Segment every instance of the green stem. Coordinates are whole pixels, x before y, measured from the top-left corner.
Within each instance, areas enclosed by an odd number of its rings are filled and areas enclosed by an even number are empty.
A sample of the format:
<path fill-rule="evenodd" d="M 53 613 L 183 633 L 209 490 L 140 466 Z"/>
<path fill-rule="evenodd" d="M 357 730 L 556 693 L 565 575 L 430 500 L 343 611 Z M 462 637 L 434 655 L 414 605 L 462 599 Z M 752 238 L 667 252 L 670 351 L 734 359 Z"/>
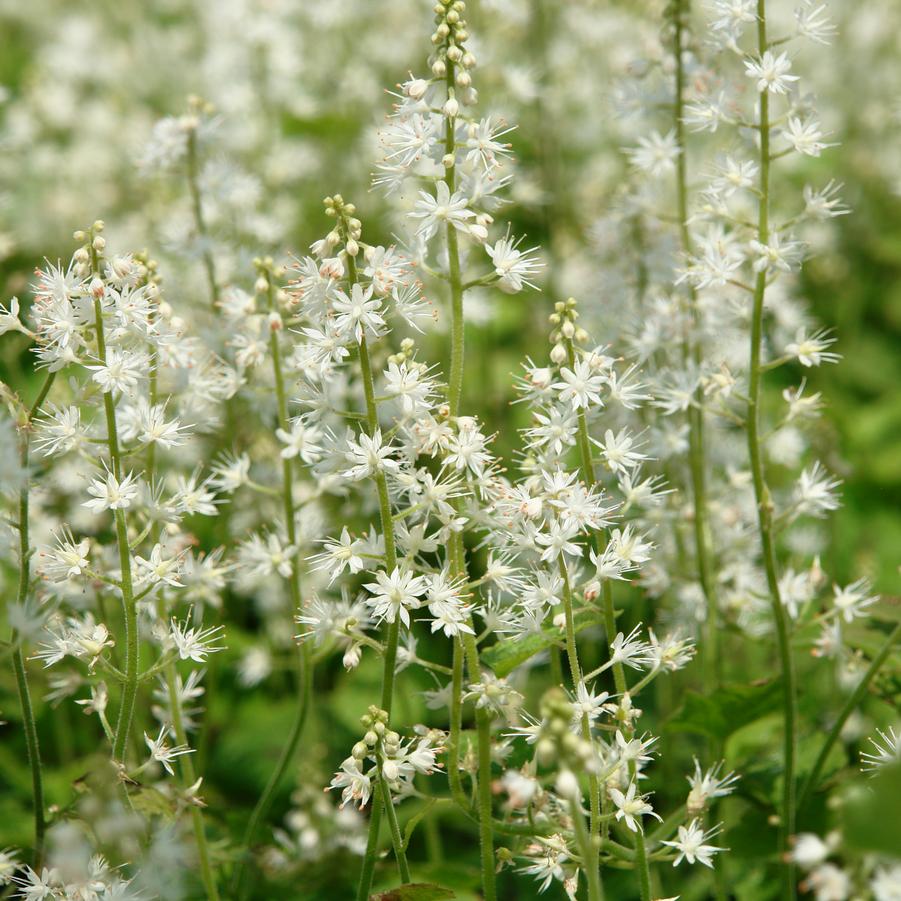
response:
<path fill-rule="evenodd" d="M 901 622 L 892 629 L 885 642 L 871 662 L 866 672 L 844 704 L 817 757 L 813 767 L 798 794 L 797 807 L 801 808 L 812 791 L 818 787 L 822 771 L 830 752 L 840 736 L 841 731 L 848 719 L 861 703 L 872 680 L 887 658 L 893 647 L 901 635 Z"/>
<path fill-rule="evenodd" d="M 641 901 L 651 901 L 650 875 L 644 835 L 640 827 L 635 834 L 635 866 L 638 877 L 640 894 Z"/>
<path fill-rule="evenodd" d="M 590 899 L 594 897 L 592 886 L 596 882 L 596 890 L 599 897 L 602 892 L 599 868 L 599 861 L 601 810 L 601 799 L 600 784 L 596 774 L 589 772 L 590 824 L 590 836 L 583 854 L 588 873 Z M 565 619 L 566 647 L 574 693 L 583 681 L 577 646 L 574 620 L 572 590 L 563 553 L 558 558 L 559 570 L 563 583 L 563 602 Z M 588 744 L 592 742 L 590 719 L 586 711 L 581 718 L 582 737 Z M 581 810 L 577 817 L 581 821 Z"/>
<path fill-rule="evenodd" d="M 783 785 L 779 837 L 779 848 L 785 862 L 782 871 L 783 897 L 790 900 L 795 898 L 796 889 L 792 862 L 787 854 L 789 838 L 794 832 L 795 800 L 796 695 L 794 665 L 791 653 L 789 623 L 779 588 L 774 530 L 772 526 L 772 501 L 766 479 L 760 434 L 761 352 L 763 337 L 763 314 L 767 279 L 765 270 L 757 274 L 754 293 L 751 329 L 750 364 L 747 426 L 749 454 L 757 508 L 759 530 L 783 677 Z M 765 246 L 769 239 L 770 140 L 769 95 L 765 90 L 759 94 L 760 112 L 760 163 L 758 241 Z M 757 0 L 758 53 L 762 56 L 768 47 L 766 24 L 766 0 Z"/>
<path fill-rule="evenodd" d="M 134 598 L 130 551 L 125 514 L 121 508 L 114 511 L 114 518 L 121 575 L 120 588 L 123 606 L 126 636 L 125 649 L 125 680 L 113 747 L 113 758 L 123 763 L 136 700 L 139 662 L 139 648 L 136 605 Z M 112 392 L 104 392 L 103 399 L 107 433 L 107 443 L 114 477 L 120 482 L 122 477 L 121 455 L 118 441 L 115 406 Z M 107 358 L 101 298 L 94 298 L 95 327 L 98 350 L 98 357 L 105 366 Z M 98 272 L 99 266 L 95 258 L 93 268 Z"/>
<path fill-rule="evenodd" d="M 28 762 L 31 774 L 34 823 L 34 841 L 32 857 L 32 868 L 39 872 L 43 864 L 46 823 L 45 819 L 43 775 L 38 734 L 20 636 L 17 630 L 13 629 L 10 638 L 15 679 L 22 716 Z M 34 419 L 47 396 L 55 379 L 56 372 L 48 372 L 40 391 L 21 426 L 21 442 L 20 459 L 23 482 L 19 495 L 19 568 L 17 592 L 17 603 L 21 610 L 27 601 L 31 575 L 30 518 L 30 476 L 29 471 L 30 433 Z"/>
<path fill-rule="evenodd" d="M 496 901 L 497 897 L 495 878 L 495 864 L 493 842 L 491 770 L 491 717 L 486 709 L 477 709 L 476 716 L 478 739 L 478 760 L 479 768 L 478 791 L 478 802 L 482 888 L 484 901 Z"/>
<path fill-rule="evenodd" d="M 600 879 L 598 865 L 598 848 L 589 835 L 579 800 L 577 797 L 570 802 L 570 806 L 576 840 L 585 866 L 589 901 L 603 901 L 603 891 Z"/>
<path fill-rule="evenodd" d="M 232 883 L 234 897 L 243 898 L 248 888 L 246 881 L 246 866 L 252 843 L 258 829 L 268 812 L 277 790 L 295 755 L 312 702 L 312 685 L 313 681 L 312 662 L 306 645 L 301 641 L 297 646 L 298 686 L 295 712 L 287 739 L 274 769 L 248 821 L 242 843 L 242 854 L 236 865 Z M 295 550 L 296 558 L 292 565 L 292 571 L 287 580 L 293 609 L 300 610 L 302 602 L 299 566 L 300 555 L 296 527 L 296 511 L 293 497 L 294 471 L 291 459 L 282 459 L 282 497 L 287 541 Z M 276 394 L 278 427 L 284 430 L 289 428 L 286 391 L 277 332 L 273 331 L 270 336 L 270 348 Z M 274 305 L 272 283 L 267 277 L 270 308 Z"/>
<path fill-rule="evenodd" d="M 199 172 L 196 127 L 188 130 L 187 149 L 187 174 L 195 227 L 201 248 L 201 254 L 209 289 L 211 306 L 215 312 L 218 299 L 218 287 L 215 264 L 209 244 L 209 236 L 204 216 L 201 191 L 199 181 Z"/>
<path fill-rule="evenodd" d="M 694 511 L 694 537 L 697 574 L 706 601 L 707 613 L 703 659 L 706 672 L 705 685 L 716 685 L 720 680 L 718 620 L 719 606 L 712 566 L 706 483 L 706 457 L 704 433 L 704 393 L 700 383 L 694 392 L 694 399 L 688 410 L 689 432 L 689 461 Z M 682 252 L 686 260 L 692 255 L 693 247 L 688 222 L 686 141 L 683 114 L 685 79 L 683 52 L 684 20 L 690 0 L 675 0 L 674 47 L 675 79 L 674 129 L 679 152 L 676 158 L 676 182 L 679 232 Z M 691 322 L 684 339 L 684 356 L 699 370 L 703 360 L 700 333 L 701 320 L 695 287 L 690 284 L 688 290 Z"/>
<path fill-rule="evenodd" d="M 383 805 L 389 825 L 395 856 L 398 866 L 402 883 L 407 884 L 411 882 L 409 867 L 407 860 L 390 790 L 380 773 L 377 778 L 380 786 Z"/>
<path fill-rule="evenodd" d="M 207 898 L 211 901 L 218 901 L 219 895 L 211 863 L 205 832 L 202 811 L 193 802 L 190 806 L 192 823 L 198 855 L 202 880 Z M 180 699 L 178 691 L 175 665 L 173 661 L 164 669 L 173 727 L 178 745 L 188 745 L 187 737 L 183 722 Z M 192 759 L 190 754 L 184 754 L 179 757 L 182 787 L 187 790 L 194 785 L 197 779 Z"/>

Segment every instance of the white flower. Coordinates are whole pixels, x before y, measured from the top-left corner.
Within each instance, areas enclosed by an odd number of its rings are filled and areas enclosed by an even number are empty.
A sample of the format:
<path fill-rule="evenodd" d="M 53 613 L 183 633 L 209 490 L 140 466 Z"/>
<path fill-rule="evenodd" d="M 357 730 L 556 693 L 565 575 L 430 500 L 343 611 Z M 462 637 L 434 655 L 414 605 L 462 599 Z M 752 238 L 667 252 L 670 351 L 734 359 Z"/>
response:
<path fill-rule="evenodd" d="M 606 430 L 603 442 L 591 439 L 601 450 L 605 461 L 609 469 L 614 473 L 618 473 L 624 470 L 634 470 L 647 456 L 633 449 L 635 441 L 627 428 L 623 428 L 615 435 L 611 429 Z"/>
<path fill-rule="evenodd" d="M 106 350 L 106 362 L 85 367 L 94 372 L 93 381 L 97 383 L 105 393 L 115 392 L 127 394 L 131 393 L 148 369 L 148 361 L 145 354 L 120 349 L 116 347 L 111 347 Z"/>
<path fill-rule="evenodd" d="M 824 331 L 819 331 L 809 335 L 802 327 L 796 334 L 795 341 L 788 344 L 786 348 L 786 353 L 791 356 L 796 357 L 801 364 L 806 367 L 818 366 L 822 363 L 835 363 L 841 359 L 840 355 L 827 350 L 837 340 Z"/>
<path fill-rule="evenodd" d="M 370 777 L 360 770 L 358 761 L 353 757 L 348 757 L 343 762 L 340 770 L 332 779 L 329 788 L 342 788 L 342 807 L 350 801 L 358 802 L 360 809 L 364 807 L 370 798 L 372 789 Z"/>
<path fill-rule="evenodd" d="M 164 548 L 159 544 L 155 544 L 148 559 L 135 554 L 136 574 L 138 584 L 157 585 L 161 583 L 175 588 L 182 587 L 182 582 L 179 581 L 182 559 L 180 555 L 170 556 L 164 556 Z"/>
<path fill-rule="evenodd" d="M 347 568 L 352 574 L 359 573 L 367 567 L 361 554 L 365 552 L 366 545 L 364 541 L 351 537 L 348 527 L 344 526 L 339 539 L 329 538 L 322 541 L 324 549 L 321 553 L 309 558 L 315 570 L 328 570 L 330 585 Z"/>
<path fill-rule="evenodd" d="M 863 772 L 874 772 L 888 764 L 901 761 L 901 729 L 897 733 L 893 727 L 889 727 L 886 731 L 876 730 L 881 742 L 871 736 L 869 740 L 873 747 L 874 751 L 861 754 Z"/>
<path fill-rule="evenodd" d="M 20 307 L 19 301 L 17 297 L 11 297 L 8 309 L 0 303 L 0 336 L 11 331 L 19 331 L 25 334 L 29 334 L 29 331 L 22 322 L 19 317 Z"/>
<path fill-rule="evenodd" d="M 853 619 L 865 616 L 866 608 L 879 601 L 879 596 L 869 596 L 870 587 L 868 582 L 864 577 L 844 587 L 833 585 L 834 591 L 833 608 L 849 624 Z"/>
<path fill-rule="evenodd" d="M 223 627 L 217 626 L 206 629 L 199 627 L 188 627 L 190 613 L 184 623 L 180 623 L 173 617 L 170 624 L 170 634 L 180 659 L 185 660 L 189 659 L 199 663 L 205 662 L 209 654 L 223 650 L 224 646 L 215 644 L 222 637 Z"/>
<path fill-rule="evenodd" d="M 767 244 L 763 244 L 756 240 L 750 240 L 750 248 L 756 256 L 753 265 L 754 271 L 761 272 L 777 269 L 788 272 L 797 267 L 802 257 L 803 243 L 791 240 L 785 240 L 777 233 L 771 235 Z"/>
<path fill-rule="evenodd" d="M 789 117 L 787 126 L 782 129 L 782 135 L 795 150 L 802 154 L 814 157 L 819 157 L 823 149 L 835 145 L 822 142 L 823 134 L 820 123 L 811 117 L 803 121 L 797 117 Z"/>
<path fill-rule="evenodd" d="M 686 826 L 680 825 L 678 829 L 678 838 L 674 841 L 662 841 L 661 844 L 674 848 L 679 852 L 673 863 L 674 867 L 679 865 L 683 860 L 687 860 L 689 864 L 693 864 L 697 861 L 703 865 L 712 868 L 713 864 L 712 859 L 715 853 L 722 851 L 727 849 L 707 844 L 708 840 L 717 834 L 720 830 L 719 826 L 706 831 L 702 827 L 698 819 L 694 819 Z"/>
<path fill-rule="evenodd" d="M 551 385 L 559 394 L 561 401 L 571 403 L 573 410 L 583 408 L 587 409 L 590 404 L 602 406 L 600 391 L 604 383 L 603 376 L 595 374 L 588 362 L 577 360 L 573 369 L 564 366 L 560 371 L 562 380 Z"/>
<path fill-rule="evenodd" d="M 144 737 L 150 751 L 151 759 L 159 762 L 170 775 L 175 775 L 171 764 L 177 757 L 194 752 L 186 745 L 180 745 L 172 747 L 168 745 L 166 738 L 171 729 L 167 723 L 161 727 L 158 737 L 154 740 L 145 732 Z"/>
<path fill-rule="evenodd" d="M 286 459 L 300 457 L 305 463 L 310 464 L 317 462 L 322 456 L 322 446 L 317 443 L 322 437 L 321 431 L 317 428 L 306 423 L 300 416 L 292 421 L 290 432 L 280 428 L 276 429 L 276 436 L 285 446 L 281 451 L 281 458 Z"/>
<path fill-rule="evenodd" d="M 357 481 L 379 472 L 397 472 L 401 465 L 395 460 L 391 458 L 394 448 L 390 445 L 382 445 L 382 439 L 381 430 L 377 428 L 371 437 L 365 433 L 361 433 L 357 442 L 349 438 L 347 445 L 346 457 L 353 465 L 341 474 L 348 478 Z"/>
<path fill-rule="evenodd" d="M 447 223 L 462 231 L 467 231 L 469 221 L 477 215 L 468 208 L 468 200 L 462 192 L 456 190 L 452 196 L 445 181 L 437 181 L 435 197 L 424 191 L 420 192 L 411 217 L 422 220 L 416 234 L 426 240 L 430 239 L 443 224 Z"/>
<path fill-rule="evenodd" d="M 365 602 L 371 607 L 375 616 L 393 624 L 398 616 L 405 627 L 410 625 L 409 611 L 420 608 L 422 596 L 426 593 L 427 584 L 422 576 L 414 576 L 411 572 L 395 567 L 390 574 L 383 570 L 376 573 L 376 581 L 364 586 L 373 596 Z"/>
<path fill-rule="evenodd" d="M 635 167 L 654 176 L 662 175 L 673 172 L 675 167 L 675 162 L 681 151 L 675 130 L 671 130 L 664 136 L 654 130 L 648 138 L 638 138 L 638 148 L 626 149 L 626 153 Z"/>
<path fill-rule="evenodd" d="M 129 508 L 138 495 L 139 487 L 133 474 L 129 473 L 120 481 L 116 479 L 112 472 L 108 472 L 105 479 L 93 479 L 86 490 L 92 495 L 92 499 L 81 504 L 95 513 L 99 513 L 105 510 L 123 510 Z"/>
<path fill-rule="evenodd" d="M 798 81 L 798 76 L 790 75 L 791 63 L 786 53 L 782 53 L 777 57 L 768 49 L 758 60 L 750 59 L 744 61 L 747 76 L 756 80 L 758 91 L 779 94 L 785 94 L 793 81 Z"/>
<path fill-rule="evenodd" d="M 610 796 L 617 808 L 615 816 L 616 820 L 623 820 L 628 828 L 634 832 L 639 832 L 642 828 L 640 818 L 645 815 L 649 815 L 661 820 L 646 799 L 646 795 L 636 795 L 636 785 L 631 781 L 625 794 L 615 788 L 608 789 Z"/>
<path fill-rule="evenodd" d="M 507 293 L 518 293 L 525 285 L 535 290 L 536 286 L 530 279 L 543 269 L 543 264 L 536 256 L 538 248 L 534 247 L 524 251 L 519 251 L 518 246 L 522 239 L 511 240 L 509 236 L 499 240 L 493 245 L 486 244 L 485 248 L 494 265 L 499 287 Z"/>
<path fill-rule="evenodd" d="M 794 492 L 794 499 L 797 512 L 802 515 L 809 515 L 821 518 L 828 512 L 838 509 L 840 505 L 838 498 L 837 491 L 841 484 L 840 480 L 832 478 L 823 468 L 820 463 L 816 463 L 802 471 Z"/>
<path fill-rule="evenodd" d="M 337 292 L 332 304 L 333 309 L 337 315 L 334 321 L 335 332 L 346 339 L 352 335 L 357 343 L 361 342 L 365 332 L 370 337 L 376 338 L 382 334 L 385 324 L 381 311 L 380 301 L 373 296 L 373 288 L 369 285 L 365 290 L 356 282 L 351 288 L 350 296 L 341 291 Z"/>

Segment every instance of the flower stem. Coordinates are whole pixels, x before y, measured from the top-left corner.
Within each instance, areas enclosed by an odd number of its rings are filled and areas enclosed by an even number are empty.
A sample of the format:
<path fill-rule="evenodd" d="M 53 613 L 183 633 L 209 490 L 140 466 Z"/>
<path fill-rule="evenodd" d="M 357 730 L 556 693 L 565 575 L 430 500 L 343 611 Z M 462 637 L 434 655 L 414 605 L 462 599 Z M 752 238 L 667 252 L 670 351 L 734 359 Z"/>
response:
<path fill-rule="evenodd" d="M 870 683 L 887 658 L 892 649 L 901 636 L 901 623 L 897 623 L 884 643 L 872 660 L 867 670 L 843 706 L 817 757 L 813 767 L 798 793 L 797 808 L 801 808 L 812 791 L 817 788 L 824 765 L 844 726 L 851 714 L 857 709 L 864 697 Z"/>
<path fill-rule="evenodd" d="M 43 775 L 36 721 L 27 676 L 20 634 L 13 628 L 10 639 L 12 649 L 13 667 L 22 715 L 27 754 L 32 780 L 32 799 L 34 819 L 34 842 L 32 856 L 32 868 L 39 872 L 43 863 L 46 823 L 45 819 Z M 26 604 L 31 578 L 31 556 L 29 520 L 30 495 L 29 456 L 32 424 L 55 379 L 56 372 L 48 372 L 38 396 L 28 411 L 21 427 L 21 439 L 20 462 L 24 481 L 19 494 L 19 568 L 17 592 L 17 603 L 20 609 Z"/>
<path fill-rule="evenodd" d="M 187 142 L 187 175 L 192 207 L 193 216 L 210 295 L 210 304 L 215 312 L 218 299 L 218 286 L 214 259 L 209 244 L 209 236 L 205 220 L 199 178 L 197 139 L 197 132 L 195 127 L 188 131 Z"/>
<path fill-rule="evenodd" d="M 114 516 L 121 576 L 120 587 L 124 614 L 126 638 L 125 647 L 125 680 L 115 733 L 113 748 L 113 759 L 123 763 L 136 700 L 139 662 L 139 648 L 136 603 L 134 597 L 130 550 L 125 515 L 122 509 L 115 509 Z M 112 392 L 104 392 L 103 399 L 107 433 L 107 443 L 114 476 L 118 482 L 122 480 L 121 455 L 118 440 L 115 405 Z M 98 349 L 98 357 L 105 366 L 107 358 L 101 299 L 95 297 L 94 304 L 95 326 Z M 95 271 L 100 270 L 96 255 L 92 262 Z"/>
<path fill-rule="evenodd" d="M 751 329 L 750 364 L 747 427 L 748 446 L 757 508 L 759 530 L 783 677 L 783 785 L 779 837 L 779 848 L 785 862 L 782 875 L 784 899 L 794 899 L 796 890 L 792 863 L 787 856 L 789 838 L 794 832 L 795 806 L 795 785 L 796 705 L 794 664 L 791 653 L 789 625 L 779 586 L 774 531 L 772 525 L 772 500 L 766 480 L 760 431 L 760 399 L 762 375 L 761 350 L 763 335 L 763 315 L 767 278 L 766 269 L 757 273 L 754 290 Z M 769 238 L 770 140 L 769 93 L 763 90 L 759 96 L 760 171 L 757 240 L 766 246 Z M 758 52 L 762 56 L 767 49 L 766 0 L 757 0 L 757 18 Z"/>
<path fill-rule="evenodd" d="M 238 898 L 244 897 L 248 887 L 246 883 L 246 864 L 257 829 L 265 818 L 277 790 L 294 757 L 313 700 L 313 666 L 306 645 L 301 641 L 297 646 L 297 704 L 288 736 L 274 769 L 248 820 L 241 846 L 243 852 L 236 865 L 232 881 L 233 895 Z M 287 582 L 294 610 L 301 610 L 300 564 L 300 549 L 297 542 L 297 512 L 294 507 L 294 468 L 290 459 L 282 459 L 282 502 L 285 520 L 285 534 L 296 555 Z M 288 404 L 277 331 L 273 330 L 269 336 L 269 347 L 272 358 L 272 370 L 275 387 L 278 425 L 279 429 L 288 429 Z M 267 272 L 267 281 L 270 307 L 274 306 L 272 281 Z"/>
<path fill-rule="evenodd" d="M 599 861 L 601 810 L 600 784 L 596 773 L 588 772 L 590 807 L 590 837 L 583 852 L 587 873 L 590 899 L 603 896 L 599 868 Z M 563 581 L 563 602 L 565 619 L 566 647 L 574 693 L 577 692 L 583 680 L 576 639 L 571 585 L 563 553 L 558 557 L 560 574 Z M 581 720 L 582 736 L 585 741 L 591 742 L 591 726 L 588 712 L 583 712 Z M 575 816 L 584 830 L 584 824 L 581 820 L 581 809 Z"/>
<path fill-rule="evenodd" d="M 707 613 L 703 654 L 705 665 L 705 685 L 716 685 L 721 679 L 721 663 L 718 652 L 718 600 L 712 566 L 706 485 L 706 456 L 704 432 L 704 393 L 700 383 L 695 389 L 694 398 L 688 409 L 689 431 L 689 462 L 694 512 L 694 537 L 697 574 L 705 599 Z M 686 142 L 683 115 L 685 80 L 683 45 L 685 22 L 690 0 L 675 0 L 674 15 L 674 46 L 675 80 L 674 127 L 678 152 L 676 159 L 676 180 L 679 233 L 682 253 L 687 260 L 694 250 L 688 223 Z M 684 340 L 684 358 L 699 370 L 702 363 L 702 351 L 700 331 L 701 320 L 695 287 L 689 284 L 688 290 L 691 321 Z"/>
<path fill-rule="evenodd" d="M 402 883 L 407 884 L 411 882 L 411 878 L 408 864 L 390 790 L 381 774 L 377 777 L 381 790 L 382 799 L 392 838 L 392 843 Z"/>

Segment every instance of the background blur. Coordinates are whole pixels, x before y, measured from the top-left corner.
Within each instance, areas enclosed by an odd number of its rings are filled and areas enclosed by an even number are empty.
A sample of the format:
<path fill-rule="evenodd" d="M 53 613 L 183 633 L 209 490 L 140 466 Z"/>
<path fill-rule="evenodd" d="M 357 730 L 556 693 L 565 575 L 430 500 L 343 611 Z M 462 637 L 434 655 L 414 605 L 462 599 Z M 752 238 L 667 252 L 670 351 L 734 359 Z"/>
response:
<path fill-rule="evenodd" d="M 148 249 L 161 264 L 170 304 L 188 309 L 204 292 L 201 268 L 185 249 L 192 224 L 186 188 L 178 177 L 156 175 L 145 154 L 156 120 L 185 112 L 187 95 L 198 94 L 216 106 L 216 126 L 205 144 L 202 180 L 223 281 L 248 284 L 254 278 L 250 259 L 263 252 L 301 252 L 324 231 L 321 197 L 338 190 L 360 206 L 369 240 L 390 239 L 392 224 L 381 199 L 369 191 L 376 126 L 391 104 L 386 89 L 424 68 L 431 16 L 425 0 L 216 0 L 95 0 L 89 3 L 63 0 L 0 1 L 0 297 L 26 296 L 31 272 L 43 260 L 69 256 L 72 231 L 102 217 L 117 248 Z M 814 167 L 819 181 L 840 181 L 852 215 L 832 220 L 802 278 L 819 321 L 836 330 L 843 363 L 810 371 L 809 382 L 828 402 L 823 443 L 834 448 L 823 462 L 845 480 L 843 509 L 830 520 L 829 571 L 839 583 L 867 574 L 882 594 L 897 593 L 901 519 L 901 2 L 836 0 L 829 5 L 840 32 L 836 41 L 795 63 L 838 146 L 792 173 L 799 189 Z M 550 302 L 571 293 L 601 314 L 624 287 L 604 271 L 603 258 L 629 236 L 599 237 L 629 166 L 621 150 L 629 130 L 621 114 L 621 89 L 655 50 L 661 4 L 610 0 L 470 0 L 472 44 L 480 64 L 476 79 L 483 109 L 501 113 L 519 128 L 510 135 L 519 164 L 510 219 L 552 263 L 541 294 L 484 294 L 471 302 L 467 396 L 500 430 L 500 448 L 511 446 L 517 408 L 508 407 L 511 376 L 524 356 L 543 345 Z M 4 792 L 0 804 L 0 847 L 22 840 L 28 823 L 20 792 Z M 20 388 L 31 364 L 15 338 L 0 343 L 0 377 Z M 17 750 L 0 741 L 0 779 L 20 788 L 28 777 Z M 243 758 L 225 740 L 217 750 L 214 780 Z M 257 719 L 262 733 L 279 720 L 277 708 Z M 771 0 L 773 14 L 790 15 L 794 4 Z M 58 742 L 83 742 L 79 735 L 57 735 Z"/>

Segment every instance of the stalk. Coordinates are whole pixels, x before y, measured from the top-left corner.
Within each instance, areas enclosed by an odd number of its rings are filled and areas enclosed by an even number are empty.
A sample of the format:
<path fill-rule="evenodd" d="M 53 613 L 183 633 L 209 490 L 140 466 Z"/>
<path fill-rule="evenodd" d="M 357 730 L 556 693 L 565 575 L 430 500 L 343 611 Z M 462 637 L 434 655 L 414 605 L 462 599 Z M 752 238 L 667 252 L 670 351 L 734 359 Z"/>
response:
<path fill-rule="evenodd" d="M 601 898 L 603 894 L 599 870 L 599 861 L 601 810 L 601 797 L 599 780 L 596 774 L 589 773 L 590 818 L 589 822 L 590 836 L 583 851 L 587 872 L 590 899 Z M 572 592 L 567 567 L 562 553 L 558 558 L 560 575 L 563 581 L 563 601 L 565 620 L 566 646 L 574 692 L 583 681 L 575 632 Z M 581 723 L 583 740 L 591 742 L 591 728 L 588 713 L 583 713 Z M 577 816 L 574 812 L 574 821 L 583 831 L 585 827 L 580 809 Z M 582 837 L 577 834 L 577 839 L 581 845 Z M 573 806 L 578 807 L 578 802 L 573 802 Z"/>
<path fill-rule="evenodd" d="M 44 806 L 43 774 L 36 720 L 28 682 L 20 634 L 13 628 L 10 638 L 15 679 L 22 714 L 27 756 L 31 773 L 34 826 L 34 842 L 32 856 L 32 868 L 39 872 L 43 863 L 46 826 Z M 27 601 L 31 577 L 30 563 L 33 551 L 30 545 L 29 517 L 30 497 L 30 477 L 28 472 L 30 445 L 30 433 L 34 419 L 47 396 L 56 376 L 56 372 L 48 372 L 37 398 L 29 409 L 21 426 L 21 439 L 20 460 L 24 482 L 19 494 L 19 570 L 17 592 L 17 603 L 21 609 Z"/>
<path fill-rule="evenodd" d="M 201 247 L 201 254 L 210 294 L 210 304 L 215 312 L 218 299 L 218 287 L 215 263 L 209 245 L 209 236 L 203 210 L 202 195 L 200 190 L 196 128 L 190 128 L 187 134 L 187 177 L 191 199 L 194 224 Z"/>
<path fill-rule="evenodd" d="M 603 893 L 597 863 L 598 853 L 597 846 L 592 840 L 587 829 L 579 800 L 575 798 L 569 803 L 573 822 L 576 841 L 583 859 L 586 865 L 586 875 L 588 887 L 588 901 L 603 901 Z"/>
<path fill-rule="evenodd" d="M 721 677 L 721 664 L 718 652 L 718 600 L 712 566 L 712 552 L 710 547 L 706 479 L 706 453 L 704 431 L 704 396 L 702 387 L 698 385 L 688 411 L 689 429 L 689 463 L 694 511 L 694 542 L 698 578 L 706 601 L 707 617 L 705 628 L 704 657 L 706 674 L 705 683 L 717 684 Z M 685 79 L 683 53 L 684 17 L 688 11 L 690 0 L 675 0 L 674 35 L 675 89 L 674 128 L 679 152 L 676 157 L 676 179 L 679 232 L 682 253 L 687 260 L 694 250 L 688 223 L 686 139 L 683 118 Z M 700 316 L 695 287 L 689 284 L 688 290 L 691 325 L 684 338 L 683 357 L 699 368 L 702 362 L 702 350 L 700 336 L 692 337 L 691 330 L 700 328 Z"/>
<path fill-rule="evenodd" d="M 796 695 L 794 665 L 791 653 L 789 625 L 778 582 L 775 540 L 772 518 L 773 508 L 765 472 L 760 431 L 760 413 L 759 408 L 762 376 L 761 349 L 763 334 L 763 313 L 767 278 L 765 269 L 758 273 L 754 287 L 751 329 L 749 390 L 747 426 L 749 455 L 758 514 L 758 523 L 783 679 L 784 744 L 783 749 L 783 785 L 779 837 L 779 847 L 785 861 L 782 873 L 782 896 L 790 901 L 795 898 L 796 889 L 792 862 L 786 855 L 789 838 L 794 832 L 795 802 Z M 765 90 L 759 94 L 760 170 L 759 192 L 758 241 L 765 246 L 769 238 L 770 142 L 769 94 Z M 768 47 L 766 16 L 766 0 L 757 0 L 757 18 L 758 51 L 761 57 Z"/>
<path fill-rule="evenodd" d="M 126 638 L 125 659 L 125 679 L 113 745 L 113 759 L 123 764 L 137 693 L 139 648 L 136 605 L 134 597 L 130 550 L 125 516 L 122 509 L 116 509 L 114 515 L 117 543 L 121 574 L 120 588 L 124 614 Z M 118 441 L 115 406 L 111 392 L 104 392 L 103 397 L 107 434 L 107 444 L 114 477 L 120 482 L 122 473 L 121 454 Z M 102 307 L 100 298 L 94 297 L 95 328 L 98 348 L 98 357 L 105 366 L 107 359 Z M 99 270 L 96 254 L 92 259 L 94 271 Z"/>
<path fill-rule="evenodd" d="M 249 819 L 242 842 L 242 855 L 237 862 L 232 884 L 233 892 L 237 898 L 245 898 L 248 887 L 246 883 L 246 864 L 252 842 L 260 825 L 267 815 L 277 789 L 294 757 L 312 701 L 312 664 L 308 650 L 301 641 L 297 646 L 298 664 L 298 681 L 297 704 L 288 736 L 274 769 Z M 299 566 L 299 552 L 296 529 L 296 512 L 293 498 L 294 470 L 291 459 L 282 459 L 282 498 L 287 540 L 298 552 L 288 583 L 293 609 L 299 610 L 302 602 Z M 278 428 L 288 430 L 287 400 L 277 331 L 270 333 L 270 346 L 276 395 Z M 270 308 L 274 305 L 271 278 L 267 272 L 268 297 Z"/>
<path fill-rule="evenodd" d="M 389 824 L 392 838 L 392 843 L 402 883 L 407 884 L 411 882 L 411 878 L 408 864 L 390 790 L 383 777 L 379 773 L 378 780 L 380 786 L 383 804 Z"/>
<path fill-rule="evenodd" d="M 496 894 L 491 805 L 491 782 L 490 715 L 487 710 L 477 708 L 478 762 L 479 826 L 483 893 L 486 901 L 495 901 Z M 465 328 L 463 304 L 463 289 L 457 232 L 454 226 L 448 222 L 446 229 L 449 280 L 451 296 L 451 357 L 448 390 L 449 415 L 451 419 L 458 417 L 462 393 L 465 350 Z M 457 577 L 466 577 L 465 551 L 462 534 L 455 532 L 450 537 L 448 550 L 453 572 Z M 480 679 L 481 668 L 475 638 L 469 634 L 462 636 L 469 673 L 474 683 Z M 455 129 L 453 117 L 445 117 L 445 155 L 455 156 Z M 455 83 L 455 64 L 447 59 L 446 85 L 450 97 Z M 451 195 L 455 192 L 455 166 L 445 168 L 444 180 Z"/>
<path fill-rule="evenodd" d="M 383 804 L 373 801 L 370 817 L 366 851 L 358 885 L 357 901 L 367 901 L 373 878 L 383 806 L 392 802 L 383 800 Z M 396 542 L 387 481 L 383 472 L 379 471 L 374 476 L 377 489 L 381 523 L 385 546 L 385 563 L 387 571 L 391 571 L 397 566 Z M 396 615 L 394 622 L 388 624 L 387 643 L 384 656 L 381 698 L 381 707 L 390 716 L 393 702 L 400 621 Z M 366 337 L 362 334 L 359 345 L 359 356 L 366 408 L 366 423 L 371 436 L 378 427 L 378 412 L 371 364 Z M 358 282 L 355 259 L 347 253 L 348 281 L 351 287 Z M 402 852 L 397 858 L 400 868 L 402 858 L 406 862 Z M 392 808 L 389 814 L 389 823 L 394 812 Z"/>
<path fill-rule="evenodd" d="M 798 794 L 797 807 L 801 808 L 811 793 L 819 784 L 821 773 L 831 750 L 840 736 L 841 731 L 851 714 L 858 708 L 864 697 L 870 683 L 887 658 L 889 654 L 901 635 L 901 623 L 897 623 L 887 638 L 885 642 L 871 662 L 866 672 L 844 704 L 818 755 L 814 765 Z"/>

